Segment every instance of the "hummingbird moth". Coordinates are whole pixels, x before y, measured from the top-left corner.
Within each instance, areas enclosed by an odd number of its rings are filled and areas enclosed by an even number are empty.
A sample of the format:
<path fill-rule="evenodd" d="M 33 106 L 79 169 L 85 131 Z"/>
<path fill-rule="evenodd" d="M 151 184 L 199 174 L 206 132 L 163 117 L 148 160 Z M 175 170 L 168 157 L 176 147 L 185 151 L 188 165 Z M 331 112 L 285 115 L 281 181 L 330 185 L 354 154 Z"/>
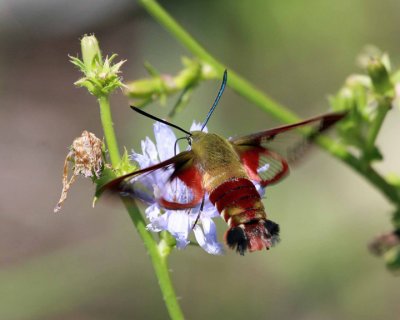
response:
<path fill-rule="evenodd" d="M 226 139 L 215 133 L 207 133 L 203 131 L 211 115 L 218 103 L 227 82 L 227 72 L 225 71 L 223 81 L 217 96 L 199 131 L 189 131 L 147 113 L 135 107 L 131 107 L 137 112 L 184 132 L 185 136 L 177 140 L 186 139 L 189 145 L 188 150 L 179 153 L 169 159 L 142 169 L 124 175 L 113 180 L 105 185 L 101 190 L 110 190 L 129 194 L 136 198 L 141 199 L 140 192 L 136 192 L 135 183 L 143 175 L 160 170 L 173 169 L 164 186 L 178 182 L 184 184 L 190 194 L 186 201 L 180 201 L 166 196 L 162 189 L 157 193 L 156 200 L 161 207 L 167 210 L 181 210 L 184 215 L 186 211 L 200 205 L 200 214 L 206 195 L 216 208 L 229 227 L 225 235 L 225 240 L 228 246 L 243 255 L 247 250 L 251 252 L 264 249 L 269 249 L 279 238 L 279 225 L 268 218 L 259 194 L 253 181 L 265 187 L 281 181 L 289 172 L 289 164 L 298 157 L 296 150 L 282 143 L 282 137 L 295 133 L 297 128 L 311 126 L 308 134 L 302 138 L 302 149 L 313 141 L 317 135 L 326 130 L 344 117 L 346 113 L 329 113 L 296 123 L 275 128 L 244 136 Z"/>

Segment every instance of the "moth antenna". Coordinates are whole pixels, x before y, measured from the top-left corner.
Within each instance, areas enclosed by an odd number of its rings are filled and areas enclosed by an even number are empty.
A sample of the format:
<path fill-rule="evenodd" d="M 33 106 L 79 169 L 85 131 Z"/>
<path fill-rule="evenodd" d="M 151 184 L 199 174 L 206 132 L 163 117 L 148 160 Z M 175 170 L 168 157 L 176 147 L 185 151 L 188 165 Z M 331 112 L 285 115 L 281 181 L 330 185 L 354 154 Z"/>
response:
<path fill-rule="evenodd" d="M 192 133 L 176 125 L 164 120 L 159 118 L 144 111 L 134 106 L 130 106 L 133 110 L 143 115 L 159 122 L 163 123 L 167 125 L 175 128 L 187 134 L 188 136 L 192 136 Z"/>
<path fill-rule="evenodd" d="M 213 112 L 218 104 L 219 101 L 223 93 L 226 86 L 227 80 L 227 70 L 225 69 L 222 82 L 216 98 L 212 106 L 207 115 L 205 120 L 202 125 L 201 130 L 202 132 L 203 130 L 207 124 Z"/>

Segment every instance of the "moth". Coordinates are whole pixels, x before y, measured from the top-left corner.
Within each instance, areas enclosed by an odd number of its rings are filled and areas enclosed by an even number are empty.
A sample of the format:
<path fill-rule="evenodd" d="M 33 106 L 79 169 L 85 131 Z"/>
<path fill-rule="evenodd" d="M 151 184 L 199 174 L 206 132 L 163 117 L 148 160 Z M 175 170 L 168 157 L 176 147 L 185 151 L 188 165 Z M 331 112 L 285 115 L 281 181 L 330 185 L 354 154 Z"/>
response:
<path fill-rule="evenodd" d="M 187 201 L 175 201 L 164 196 L 162 190 L 156 199 L 161 207 L 170 210 L 182 210 L 183 215 L 186 211 L 200 205 L 200 214 L 206 194 L 218 211 L 229 227 L 225 235 L 225 240 L 228 246 L 242 255 L 247 251 L 251 252 L 264 249 L 268 249 L 279 240 L 279 225 L 268 218 L 260 196 L 253 182 L 257 182 L 264 187 L 280 182 L 289 172 L 289 164 L 304 152 L 305 147 L 311 144 L 315 137 L 329 128 L 344 117 L 346 113 L 329 113 L 296 123 L 279 127 L 248 135 L 234 138 L 226 139 L 215 133 L 207 133 L 203 131 L 210 117 L 218 103 L 227 82 L 227 72 L 225 71 L 222 84 L 217 96 L 199 131 L 190 132 L 173 124 L 149 114 L 138 108 L 131 107 L 136 111 L 151 118 L 178 129 L 186 134 L 182 139 L 186 139 L 189 145 L 188 150 L 179 153 L 171 158 L 154 165 L 126 174 L 106 184 L 103 188 L 119 192 L 126 191 L 126 185 L 148 173 L 172 167 L 172 173 L 166 181 L 166 186 L 177 181 L 184 184 L 190 192 L 190 196 Z M 294 147 L 281 142 L 286 139 L 280 139 L 296 132 L 303 142 Z M 295 129 L 307 126 L 311 127 L 305 137 L 297 133 Z M 130 194 L 140 199 L 140 192 L 136 192 L 134 183 Z"/>

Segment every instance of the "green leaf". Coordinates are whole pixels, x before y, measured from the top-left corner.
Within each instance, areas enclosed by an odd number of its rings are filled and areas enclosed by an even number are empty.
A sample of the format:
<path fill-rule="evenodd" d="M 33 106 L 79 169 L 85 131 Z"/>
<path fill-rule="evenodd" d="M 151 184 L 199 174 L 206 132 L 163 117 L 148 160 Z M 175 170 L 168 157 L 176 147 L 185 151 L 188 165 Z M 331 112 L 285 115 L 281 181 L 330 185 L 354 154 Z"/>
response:
<path fill-rule="evenodd" d="M 131 162 L 127 151 L 125 147 L 123 155 L 119 164 L 115 169 L 117 173 L 118 171 L 118 175 L 123 175 L 134 171 L 138 169 L 138 166 L 131 163 Z"/>
<path fill-rule="evenodd" d="M 381 161 L 383 160 L 383 156 L 378 147 L 376 146 L 375 146 L 369 150 L 364 150 L 364 159 L 365 159 L 370 163 L 374 161 Z"/>
<path fill-rule="evenodd" d="M 146 61 L 144 62 L 144 66 L 147 72 L 148 72 L 150 76 L 154 77 L 158 77 L 160 76 L 160 72 L 152 65 L 151 66 L 150 62 Z"/>

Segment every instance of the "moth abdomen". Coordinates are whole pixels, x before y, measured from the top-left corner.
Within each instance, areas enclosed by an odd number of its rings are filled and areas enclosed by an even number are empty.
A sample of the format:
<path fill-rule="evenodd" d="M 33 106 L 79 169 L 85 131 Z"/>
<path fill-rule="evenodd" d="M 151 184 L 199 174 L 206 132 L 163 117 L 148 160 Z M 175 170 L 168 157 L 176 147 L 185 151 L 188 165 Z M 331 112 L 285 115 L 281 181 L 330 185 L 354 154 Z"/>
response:
<path fill-rule="evenodd" d="M 268 249 L 272 246 L 279 233 L 279 226 L 274 222 L 267 220 L 267 216 L 259 194 L 254 185 L 249 179 L 243 178 L 230 178 L 210 192 L 210 200 L 216 207 L 224 219 L 230 227 L 225 236 L 225 239 L 229 247 L 235 248 L 242 256 L 246 250 L 252 251 L 261 250 L 265 248 Z"/>

